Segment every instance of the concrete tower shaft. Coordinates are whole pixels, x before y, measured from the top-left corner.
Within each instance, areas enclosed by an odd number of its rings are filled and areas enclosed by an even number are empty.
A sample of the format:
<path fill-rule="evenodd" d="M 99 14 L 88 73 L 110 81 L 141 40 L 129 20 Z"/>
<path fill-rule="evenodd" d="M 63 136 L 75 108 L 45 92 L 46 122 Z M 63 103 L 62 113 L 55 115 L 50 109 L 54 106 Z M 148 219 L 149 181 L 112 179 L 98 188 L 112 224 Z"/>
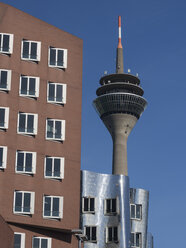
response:
<path fill-rule="evenodd" d="M 101 87 L 98 88 L 96 92 L 97 96 L 93 103 L 96 110 L 105 125 L 110 133 L 112 137 L 113 143 L 113 159 L 112 172 L 113 174 L 128 175 L 127 162 L 127 140 L 130 133 L 137 121 L 139 119 L 147 104 L 146 100 L 142 97 L 144 92 L 140 86 L 140 82 L 139 78 L 133 75 L 129 74 L 125 74 L 123 71 L 123 49 L 121 43 L 121 18 L 119 18 L 119 39 L 117 51 L 116 73 L 104 76 L 100 80 Z"/>

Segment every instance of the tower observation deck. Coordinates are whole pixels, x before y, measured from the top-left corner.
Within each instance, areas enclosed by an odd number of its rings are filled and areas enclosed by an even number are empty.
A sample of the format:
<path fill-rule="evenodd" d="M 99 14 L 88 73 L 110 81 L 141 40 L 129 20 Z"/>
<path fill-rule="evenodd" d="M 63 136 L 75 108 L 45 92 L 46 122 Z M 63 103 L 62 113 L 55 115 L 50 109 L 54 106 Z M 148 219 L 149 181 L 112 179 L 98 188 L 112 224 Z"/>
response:
<path fill-rule="evenodd" d="M 121 42 L 121 17 L 119 17 L 118 28 L 119 26 L 119 38 L 117 50 L 116 69 L 116 73 L 108 75 L 103 76 L 100 80 L 100 87 L 96 90 L 97 98 L 92 102 L 98 114 L 110 133 L 112 137 L 113 143 L 113 153 L 112 174 L 121 175 L 128 175 L 127 162 L 127 140 L 130 133 L 137 121 L 139 119 L 147 104 L 147 101 L 143 97 L 144 92 L 140 85 L 140 79 L 132 74 L 124 73 L 123 58 L 123 50 Z"/>

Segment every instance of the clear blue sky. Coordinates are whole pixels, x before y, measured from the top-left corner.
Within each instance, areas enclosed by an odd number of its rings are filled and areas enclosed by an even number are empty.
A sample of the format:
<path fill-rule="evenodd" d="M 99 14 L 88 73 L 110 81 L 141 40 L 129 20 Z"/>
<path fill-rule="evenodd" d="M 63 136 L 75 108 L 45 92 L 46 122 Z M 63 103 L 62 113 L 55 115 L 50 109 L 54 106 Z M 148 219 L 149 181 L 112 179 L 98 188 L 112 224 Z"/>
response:
<path fill-rule="evenodd" d="M 186 83 L 186 0 L 180 0 L 100 0 L 67 0 L 4 0 L 3 2 L 14 6 L 28 13 L 79 37 L 84 40 L 83 63 L 83 87 L 82 122 L 82 169 L 91 170 L 104 173 L 111 173 L 112 155 L 112 145 L 111 138 L 92 106 L 92 101 L 96 96 L 95 92 L 98 86 L 99 79 L 106 69 L 111 74 L 115 69 L 115 55 L 117 43 L 117 16 L 122 15 L 122 30 L 125 66 L 125 72 L 129 67 L 132 73 L 138 73 L 141 80 L 141 84 L 145 92 L 145 97 L 148 101 L 148 106 L 129 137 L 128 144 L 128 164 L 131 187 L 147 188 L 150 192 L 149 230 L 154 234 L 155 248 L 167 248 L 184 247 L 185 241 L 186 199 Z"/>

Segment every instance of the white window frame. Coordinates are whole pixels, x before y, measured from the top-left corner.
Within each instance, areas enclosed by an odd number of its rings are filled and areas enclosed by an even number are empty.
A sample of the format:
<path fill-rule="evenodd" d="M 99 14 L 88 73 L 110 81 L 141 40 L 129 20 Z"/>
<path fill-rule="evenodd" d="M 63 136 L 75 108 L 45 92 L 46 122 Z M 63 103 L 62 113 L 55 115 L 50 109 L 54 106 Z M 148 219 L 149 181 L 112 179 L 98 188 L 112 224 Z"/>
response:
<path fill-rule="evenodd" d="M 40 79 L 39 77 L 31 76 L 22 75 L 21 74 L 20 79 L 19 94 L 20 96 L 27 97 L 35 98 L 39 97 L 39 91 Z M 35 95 L 30 95 L 29 92 L 29 85 L 30 81 L 29 80 L 30 78 L 34 78 L 35 80 Z M 22 78 L 27 78 L 27 94 L 22 94 L 21 92 L 21 88 Z"/>
<path fill-rule="evenodd" d="M 60 141 L 64 141 L 65 139 L 65 120 L 54 119 L 48 118 L 46 120 L 46 140 Z M 56 121 L 60 121 L 61 123 L 61 139 L 59 138 L 51 137 L 53 138 L 47 137 L 47 132 L 48 120 L 53 121 L 55 123 Z M 53 131 L 53 137 L 55 133 Z"/>
<path fill-rule="evenodd" d="M 104 215 L 115 215 L 119 213 L 119 205 L 118 202 L 119 204 L 118 200 L 119 202 L 118 197 L 115 198 L 108 198 L 104 199 Z M 114 200 L 116 200 L 116 212 L 110 211 L 112 212 L 107 212 L 107 200 L 110 200 L 111 202 L 111 206 L 112 204 L 112 200 L 116 199 Z M 112 210 L 112 205 L 111 208 Z"/>
<path fill-rule="evenodd" d="M 21 235 L 21 244 L 20 248 L 25 248 L 25 233 L 15 232 L 14 233 L 14 237 L 17 233 L 17 235 Z"/>
<path fill-rule="evenodd" d="M 132 232 L 131 234 L 135 235 L 134 236 L 134 245 L 131 244 L 131 247 L 134 248 L 141 248 L 142 246 L 142 234 L 139 232 Z M 139 234 L 139 246 L 136 245 L 136 235 Z"/>
<path fill-rule="evenodd" d="M 4 125 L 4 127 L 0 127 L 0 129 L 4 129 L 2 130 L 7 129 L 8 129 L 9 123 L 9 107 L 1 107 L 0 105 L 0 109 L 5 109 Z"/>
<path fill-rule="evenodd" d="M 0 148 L 4 149 L 3 150 L 3 154 L 2 161 L 3 159 L 2 164 L 2 166 L 0 166 L 0 170 L 3 169 L 5 169 L 7 166 L 7 152 L 8 148 L 5 146 L 0 146 Z"/>
<path fill-rule="evenodd" d="M 13 213 L 15 214 L 26 215 L 30 215 L 34 214 L 35 197 L 35 192 L 27 191 L 23 191 L 15 190 L 14 192 L 14 196 L 13 209 Z M 17 192 L 22 193 L 22 206 L 21 206 L 23 210 L 24 198 L 24 193 L 29 193 L 31 197 L 29 198 L 31 199 L 30 202 L 30 212 L 18 211 L 15 210 L 16 192 L 17 194 Z"/>
<path fill-rule="evenodd" d="M 67 85 L 62 83 L 56 83 L 49 81 L 48 80 L 47 95 L 47 101 L 48 103 L 52 103 L 56 104 L 54 103 L 61 104 L 66 104 L 66 97 Z M 61 85 L 62 87 L 63 92 L 62 93 L 62 101 L 53 101 L 49 100 L 49 85 L 52 84 L 55 86 L 55 93 L 54 98 L 56 98 L 57 86 L 57 85 Z"/>
<path fill-rule="evenodd" d="M 142 204 L 130 204 L 130 218 L 134 220 L 141 220 L 142 218 Z M 140 218 L 137 218 L 137 206 L 141 207 L 140 208 Z M 132 212 L 131 208 L 132 208 L 133 205 L 135 209 L 135 217 L 133 217 L 131 216 Z"/>
<path fill-rule="evenodd" d="M 83 196 L 82 199 L 82 213 L 91 213 L 91 214 L 95 213 L 96 205 L 96 198 L 91 196 L 85 197 L 87 196 Z M 94 209 L 92 212 L 90 209 L 90 200 L 93 199 L 94 199 Z M 88 199 L 88 211 L 85 210 L 85 205 L 84 207 L 85 204 L 84 203 L 85 199 Z"/>
<path fill-rule="evenodd" d="M 84 226 L 84 233 L 86 236 L 86 228 L 90 228 L 90 240 L 86 240 L 86 242 L 96 243 L 98 239 L 98 227 L 96 226 Z M 95 227 L 96 229 L 96 240 L 91 239 L 93 235 L 92 234 L 92 228 Z"/>
<path fill-rule="evenodd" d="M 41 248 L 41 241 L 43 239 L 48 240 L 48 243 L 47 248 L 52 248 L 52 238 L 47 238 L 49 237 L 45 238 L 47 237 L 40 237 L 34 236 L 32 239 L 32 248 L 33 246 L 34 238 L 39 239 L 40 241 L 39 248 Z"/>
<path fill-rule="evenodd" d="M 107 227 L 106 228 L 106 243 L 118 243 L 119 241 L 119 227 L 117 226 L 109 226 Z M 109 241 L 109 228 L 112 228 L 112 241 Z M 117 240 L 114 240 L 114 228 L 117 228 Z"/>
<path fill-rule="evenodd" d="M 56 157 L 46 156 L 45 158 L 44 173 L 44 177 L 50 179 L 64 179 L 64 167 L 65 161 L 64 157 Z M 60 161 L 60 177 L 58 177 L 54 176 L 54 159 L 59 159 Z M 46 162 L 47 158 L 53 159 L 52 160 L 52 176 L 46 176 Z"/>
<path fill-rule="evenodd" d="M 9 51 L 3 51 L 2 48 L 3 43 L 3 39 L 1 39 L 0 49 L 0 53 L 7 54 L 12 54 L 13 52 L 13 43 L 14 35 L 12 34 L 4 33 L 0 33 L 0 36 L 1 34 L 3 38 L 4 35 L 9 35 Z"/>
<path fill-rule="evenodd" d="M 0 69 L 0 76 L 2 71 L 6 71 L 7 73 L 7 87 L 5 88 L 1 88 L 0 86 L 0 90 L 3 91 L 10 91 L 11 87 L 11 79 L 12 71 L 10 70 L 4 69 Z"/>
<path fill-rule="evenodd" d="M 53 46 L 49 47 L 48 60 L 48 66 L 51 67 L 56 68 L 60 68 L 64 69 L 62 68 L 67 68 L 67 54 L 68 50 L 63 48 L 61 48 L 51 47 Z M 55 49 L 56 51 L 56 53 L 61 50 L 63 51 L 63 56 L 64 54 L 63 61 L 63 66 L 58 66 L 57 64 L 57 60 L 55 65 L 50 65 L 50 49 Z M 56 57 L 57 59 L 57 56 Z"/>
<path fill-rule="evenodd" d="M 37 154 L 36 152 L 32 152 L 28 151 L 17 150 L 16 155 L 15 171 L 16 173 L 23 174 L 35 174 L 36 172 L 36 162 Z M 31 153 L 32 155 L 32 170 L 31 172 L 25 171 L 26 155 L 27 153 Z M 18 171 L 17 168 L 18 153 L 23 153 L 24 155 L 23 167 L 23 171 Z"/>
<path fill-rule="evenodd" d="M 63 207 L 64 197 L 62 196 L 58 196 L 44 195 L 43 198 L 43 218 L 46 219 L 62 219 L 63 217 Z M 51 205 L 50 212 L 52 215 L 53 203 L 53 198 L 59 198 L 59 216 L 52 216 L 54 215 L 46 216 L 44 215 L 45 203 L 45 197 L 47 197 L 51 198 Z"/>
<path fill-rule="evenodd" d="M 33 136 L 37 135 L 38 119 L 38 114 L 32 113 L 19 112 L 18 114 L 17 127 L 17 132 L 18 134 L 29 135 Z M 27 116 L 29 115 L 33 115 L 34 117 L 34 124 L 33 128 L 34 132 L 33 133 L 29 132 L 25 132 L 27 131 L 23 132 L 19 131 L 19 115 L 21 114 L 25 114 L 26 115 L 25 128 L 26 131 L 27 127 L 26 129 L 27 123 L 28 120 L 26 119 L 28 118 Z"/>
<path fill-rule="evenodd" d="M 39 41 L 33 41 L 25 39 L 22 40 L 21 51 L 21 58 L 22 60 L 31 61 L 40 61 L 41 55 L 41 42 Z M 31 44 L 33 43 L 37 43 L 37 56 L 36 54 L 37 58 L 36 59 L 30 58 L 31 52 Z M 23 58 L 23 44 L 24 42 L 28 42 L 29 44 L 29 58 Z"/>

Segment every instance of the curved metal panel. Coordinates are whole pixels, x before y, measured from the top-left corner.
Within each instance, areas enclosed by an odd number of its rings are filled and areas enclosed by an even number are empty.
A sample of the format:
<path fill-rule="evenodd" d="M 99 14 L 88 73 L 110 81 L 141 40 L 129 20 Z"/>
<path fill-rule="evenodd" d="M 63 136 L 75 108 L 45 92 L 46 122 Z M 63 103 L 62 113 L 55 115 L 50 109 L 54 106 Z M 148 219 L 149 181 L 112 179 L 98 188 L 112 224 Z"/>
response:
<path fill-rule="evenodd" d="M 153 235 L 152 234 L 148 232 L 147 235 L 147 243 L 146 248 L 153 248 L 154 244 L 153 246 Z"/>
<path fill-rule="evenodd" d="M 131 232 L 134 233 L 141 233 L 141 248 L 146 248 L 147 233 L 148 219 L 148 214 L 149 196 L 149 192 L 143 189 L 135 189 L 131 188 L 130 191 L 130 203 L 133 204 L 138 204 L 142 206 L 141 220 L 137 219 L 131 219 Z"/>
<path fill-rule="evenodd" d="M 82 197 L 95 197 L 95 214 L 86 213 L 81 214 L 81 218 L 82 230 L 86 226 L 97 226 L 97 242 L 95 243 L 85 242 L 84 245 L 85 248 L 91 248 L 96 247 L 103 248 L 107 247 L 128 248 L 130 247 L 130 217 L 129 194 L 129 177 L 122 175 L 113 175 L 101 174 L 88 171 L 81 171 L 81 177 Z M 109 198 L 117 198 L 118 206 L 118 214 L 114 215 L 104 215 L 104 205 L 105 199 Z M 106 243 L 106 238 L 105 231 L 107 226 L 119 226 L 119 243 Z"/>

